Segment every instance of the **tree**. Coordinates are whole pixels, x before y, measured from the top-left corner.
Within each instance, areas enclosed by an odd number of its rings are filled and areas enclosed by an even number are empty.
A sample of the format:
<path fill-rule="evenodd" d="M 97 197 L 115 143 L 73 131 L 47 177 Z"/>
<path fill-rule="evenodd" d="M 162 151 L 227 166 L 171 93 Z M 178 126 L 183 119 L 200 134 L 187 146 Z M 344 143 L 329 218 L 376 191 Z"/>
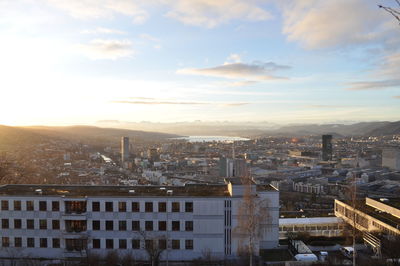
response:
<path fill-rule="evenodd" d="M 163 251 L 167 249 L 168 238 L 163 235 L 156 236 L 145 231 L 140 231 L 141 236 L 145 242 L 145 249 L 148 255 L 150 262 L 152 266 L 156 266 L 159 265 L 160 258 Z"/>
<path fill-rule="evenodd" d="M 249 265 L 252 266 L 255 253 L 259 247 L 259 241 L 263 234 L 263 229 L 265 229 L 265 222 L 269 220 L 268 209 L 268 203 L 266 199 L 262 199 L 257 196 L 253 179 L 248 175 L 240 179 L 244 188 L 243 197 L 239 205 L 238 212 L 238 225 L 234 229 L 235 236 L 239 239 L 238 254 L 247 255 L 249 256 Z"/>
<path fill-rule="evenodd" d="M 378 7 L 383 9 L 390 14 L 397 20 L 400 22 L 400 0 L 395 0 L 399 7 L 399 9 L 396 9 L 388 6 L 378 5 Z"/>

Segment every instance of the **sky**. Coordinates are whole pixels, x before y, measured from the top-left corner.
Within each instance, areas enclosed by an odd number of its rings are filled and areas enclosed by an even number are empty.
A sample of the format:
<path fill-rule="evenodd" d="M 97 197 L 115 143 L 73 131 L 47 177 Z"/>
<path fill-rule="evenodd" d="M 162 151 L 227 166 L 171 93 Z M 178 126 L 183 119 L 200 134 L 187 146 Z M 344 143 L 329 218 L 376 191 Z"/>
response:
<path fill-rule="evenodd" d="M 395 0 L 163 0 L 0 0 L 0 124 L 13 125 L 55 125 L 94 124 L 101 120 L 168 122 L 195 121 L 266 121 L 276 123 L 323 123 L 363 121 L 400 120 L 400 25 L 392 16 L 376 5 L 380 4 L 396 7 Z"/>

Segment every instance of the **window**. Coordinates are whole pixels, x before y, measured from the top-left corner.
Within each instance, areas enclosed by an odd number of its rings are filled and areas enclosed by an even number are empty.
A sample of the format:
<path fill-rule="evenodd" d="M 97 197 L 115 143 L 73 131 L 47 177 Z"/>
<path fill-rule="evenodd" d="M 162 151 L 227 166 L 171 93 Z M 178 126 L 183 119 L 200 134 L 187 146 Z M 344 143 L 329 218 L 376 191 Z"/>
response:
<path fill-rule="evenodd" d="M 9 247 L 10 241 L 9 242 L 9 237 L 2 237 L 2 247 Z"/>
<path fill-rule="evenodd" d="M 153 221 L 145 221 L 145 230 L 148 231 L 153 231 Z"/>
<path fill-rule="evenodd" d="M 40 219 L 39 221 L 39 225 L 40 229 L 47 229 L 47 220 L 43 219 Z"/>
<path fill-rule="evenodd" d="M 172 242 L 172 249 L 180 249 L 180 240 L 178 239 L 179 240 L 173 239 Z"/>
<path fill-rule="evenodd" d="M 126 221 L 119 221 L 119 231 L 126 231 L 127 229 L 127 225 Z"/>
<path fill-rule="evenodd" d="M 149 239 L 151 240 L 145 240 L 145 249 L 150 250 L 154 249 L 153 248 L 153 240 Z"/>
<path fill-rule="evenodd" d="M 9 227 L 9 220 L 7 219 L 2 219 L 2 228 L 4 229 L 8 229 Z"/>
<path fill-rule="evenodd" d="M 158 224 L 158 230 L 161 231 L 166 231 L 167 229 L 167 227 L 166 229 L 167 225 L 166 221 L 159 221 Z"/>
<path fill-rule="evenodd" d="M 132 242 L 132 249 L 140 249 L 140 239 L 133 239 Z"/>
<path fill-rule="evenodd" d="M 53 238 L 52 241 L 52 247 L 55 248 L 60 248 L 60 239 L 58 238 Z"/>
<path fill-rule="evenodd" d="M 193 221 L 185 221 L 185 231 L 193 231 Z"/>
<path fill-rule="evenodd" d="M 9 210 L 9 204 L 8 200 L 2 200 L 1 203 L 1 210 L 4 211 L 5 211 Z"/>
<path fill-rule="evenodd" d="M 27 229 L 34 229 L 34 220 L 32 219 L 27 219 Z"/>
<path fill-rule="evenodd" d="M 20 237 L 15 237 L 14 240 L 14 247 L 22 247 L 22 238 Z"/>
<path fill-rule="evenodd" d="M 15 200 L 14 203 L 14 211 L 21 211 L 21 201 L 19 200 Z"/>
<path fill-rule="evenodd" d="M 60 221 L 58 220 L 52 220 L 52 229 L 55 230 L 59 230 L 60 228 Z"/>
<path fill-rule="evenodd" d="M 40 247 L 43 248 L 47 248 L 47 238 L 40 238 Z"/>
<path fill-rule="evenodd" d="M 126 202 L 118 202 L 118 206 L 119 212 L 126 212 Z"/>
<path fill-rule="evenodd" d="M 145 212 L 153 212 L 153 203 L 151 202 L 145 202 Z"/>
<path fill-rule="evenodd" d="M 180 231 L 180 221 L 172 221 L 172 231 Z"/>
<path fill-rule="evenodd" d="M 191 240 L 187 239 L 186 241 L 185 239 L 185 249 L 189 250 L 193 250 L 193 240 Z"/>
<path fill-rule="evenodd" d="M 100 210 L 100 202 L 92 202 L 92 211 L 95 212 L 99 212 Z"/>
<path fill-rule="evenodd" d="M 14 229 L 21 229 L 22 227 L 22 220 L 20 219 L 14 219 Z"/>
<path fill-rule="evenodd" d="M 126 239 L 119 239 L 119 249 L 127 249 L 127 243 Z"/>
<path fill-rule="evenodd" d="M 139 212 L 140 211 L 140 207 L 139 202 L 132 202 L 132 212 Z"/>
<path fill-rule="evenodd" d="M 113 212 L 113 202 L 106 202 L 105 205 L 105 211 L 108 212 Z"/>
<path fill-rule="evenodd" d="M 166 202 L 158 202 L 158 212 L 166 212 L 167 206 Z"/>
<path fill-rule="evenodd" d="M 180 212 L 180 203 L 178 202 L 172 202 L 172 212 Z"/>
<path fill-rule="evenodd" d="M 106 239 L 106 248 L 109 249 L 113 249 L 114 247 L 114 243 L 113 239 Z"/>
<path fill-rule="evenodd" d="M 159 249 L 161 250 L 163 250 L 167 249 L 167 240 L 165 239 L 159 239 Z"/>
<path fill-rule="evenodd" d="M 100 239 L 93 239 L 92 241 L 92 245 L 94 249 L 100 249 L 101 245 Z"/>
<path fill-rule="evenodd" d="M 60 205 L 58 201 L 52 201 L 52 211 L 59 211 L 59 207 Z"/>
<path fill-rule="evenodd" d="M 27 238 L 27 247 L 33 248 L 34 246 L 35 248 L 35 241 L 34 240 L 36 239 L 32 238 Z"/>
<path fill-rule="evenodd" d="M 132 231 L 140 231 L 140 221 L 132 221 Z"/>
<path fill-rule="evenodd" d="M 45 201 L 39 201 L 39 211 L 47 211 L 47 202 Z"/>
<path fill-rule="evenodd" d="M 106 221 L 106 230 L 108 231 L 112 231 L 113 229 L 113 221 L 112 220 L 110 221 Z"/>
<path fill-rule="evenodd" d="M 193 212 L 193 202 L 185 202 L 185 212 Z"/>
<path fill-rule="evenodd" d="M 27 201 L 26 204 L 26 210 L 29 211 L 33 211 L 34 209 L 34 202 L 32 201 Z"/>
<path fill-rule="evenodd" d="M 94 220 L 96 221 L 92 221 L 92 230 L 97 230 L 95 231 L 100 230 L 100 221 L 98 220 Z"/>

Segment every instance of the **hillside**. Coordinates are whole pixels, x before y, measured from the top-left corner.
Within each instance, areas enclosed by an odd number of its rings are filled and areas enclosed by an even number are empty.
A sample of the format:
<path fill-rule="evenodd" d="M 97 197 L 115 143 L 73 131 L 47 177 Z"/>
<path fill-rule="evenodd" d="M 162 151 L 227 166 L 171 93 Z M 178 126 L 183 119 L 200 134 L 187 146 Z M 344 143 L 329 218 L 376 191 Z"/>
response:
<path fill-rule="evenodd" d="M 398 122 L 391 122 L 381 127 L 373 129 L 367 133 L 372 136 L 376 136 L 391 135 L 400 134 L 400 121 L 396 121 Z"/>

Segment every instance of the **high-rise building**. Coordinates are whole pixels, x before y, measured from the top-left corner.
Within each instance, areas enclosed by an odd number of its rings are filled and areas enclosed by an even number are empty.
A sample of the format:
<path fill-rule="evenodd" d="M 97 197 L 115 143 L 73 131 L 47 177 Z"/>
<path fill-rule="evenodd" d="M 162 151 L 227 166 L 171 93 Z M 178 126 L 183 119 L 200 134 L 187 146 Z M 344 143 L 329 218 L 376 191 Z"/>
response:
<path fill-rule="evenodd" d="M 121 161 L 123 164 L 128 161 L 129 157 L 129 138 L 127 137 L 122 137 L 121 140 Z"/>
<path fill-rule="evenodd" d="M 382 167 L 387 167 L 392 170 L 399 171 L 400 169 L 400 149 L 392 148 L 388 148 L 390 149 L 384 149 L 382 152 Z"/>
<path fill-rule="evenodd" d="M 328 161 L 332 160 L 332 135 L 322 135 L 322 160 L 324 161 Z"/>
<path fill-rule="evenodd" d="M 221 177 L 244 177 L 246 174 L 247 169 L 246 164 L 246 160 L 242 159 L 235 159 L 224 157 L 220 157 L 220 163 L 219 161 L 220 170 L 219 172 Z"/>

